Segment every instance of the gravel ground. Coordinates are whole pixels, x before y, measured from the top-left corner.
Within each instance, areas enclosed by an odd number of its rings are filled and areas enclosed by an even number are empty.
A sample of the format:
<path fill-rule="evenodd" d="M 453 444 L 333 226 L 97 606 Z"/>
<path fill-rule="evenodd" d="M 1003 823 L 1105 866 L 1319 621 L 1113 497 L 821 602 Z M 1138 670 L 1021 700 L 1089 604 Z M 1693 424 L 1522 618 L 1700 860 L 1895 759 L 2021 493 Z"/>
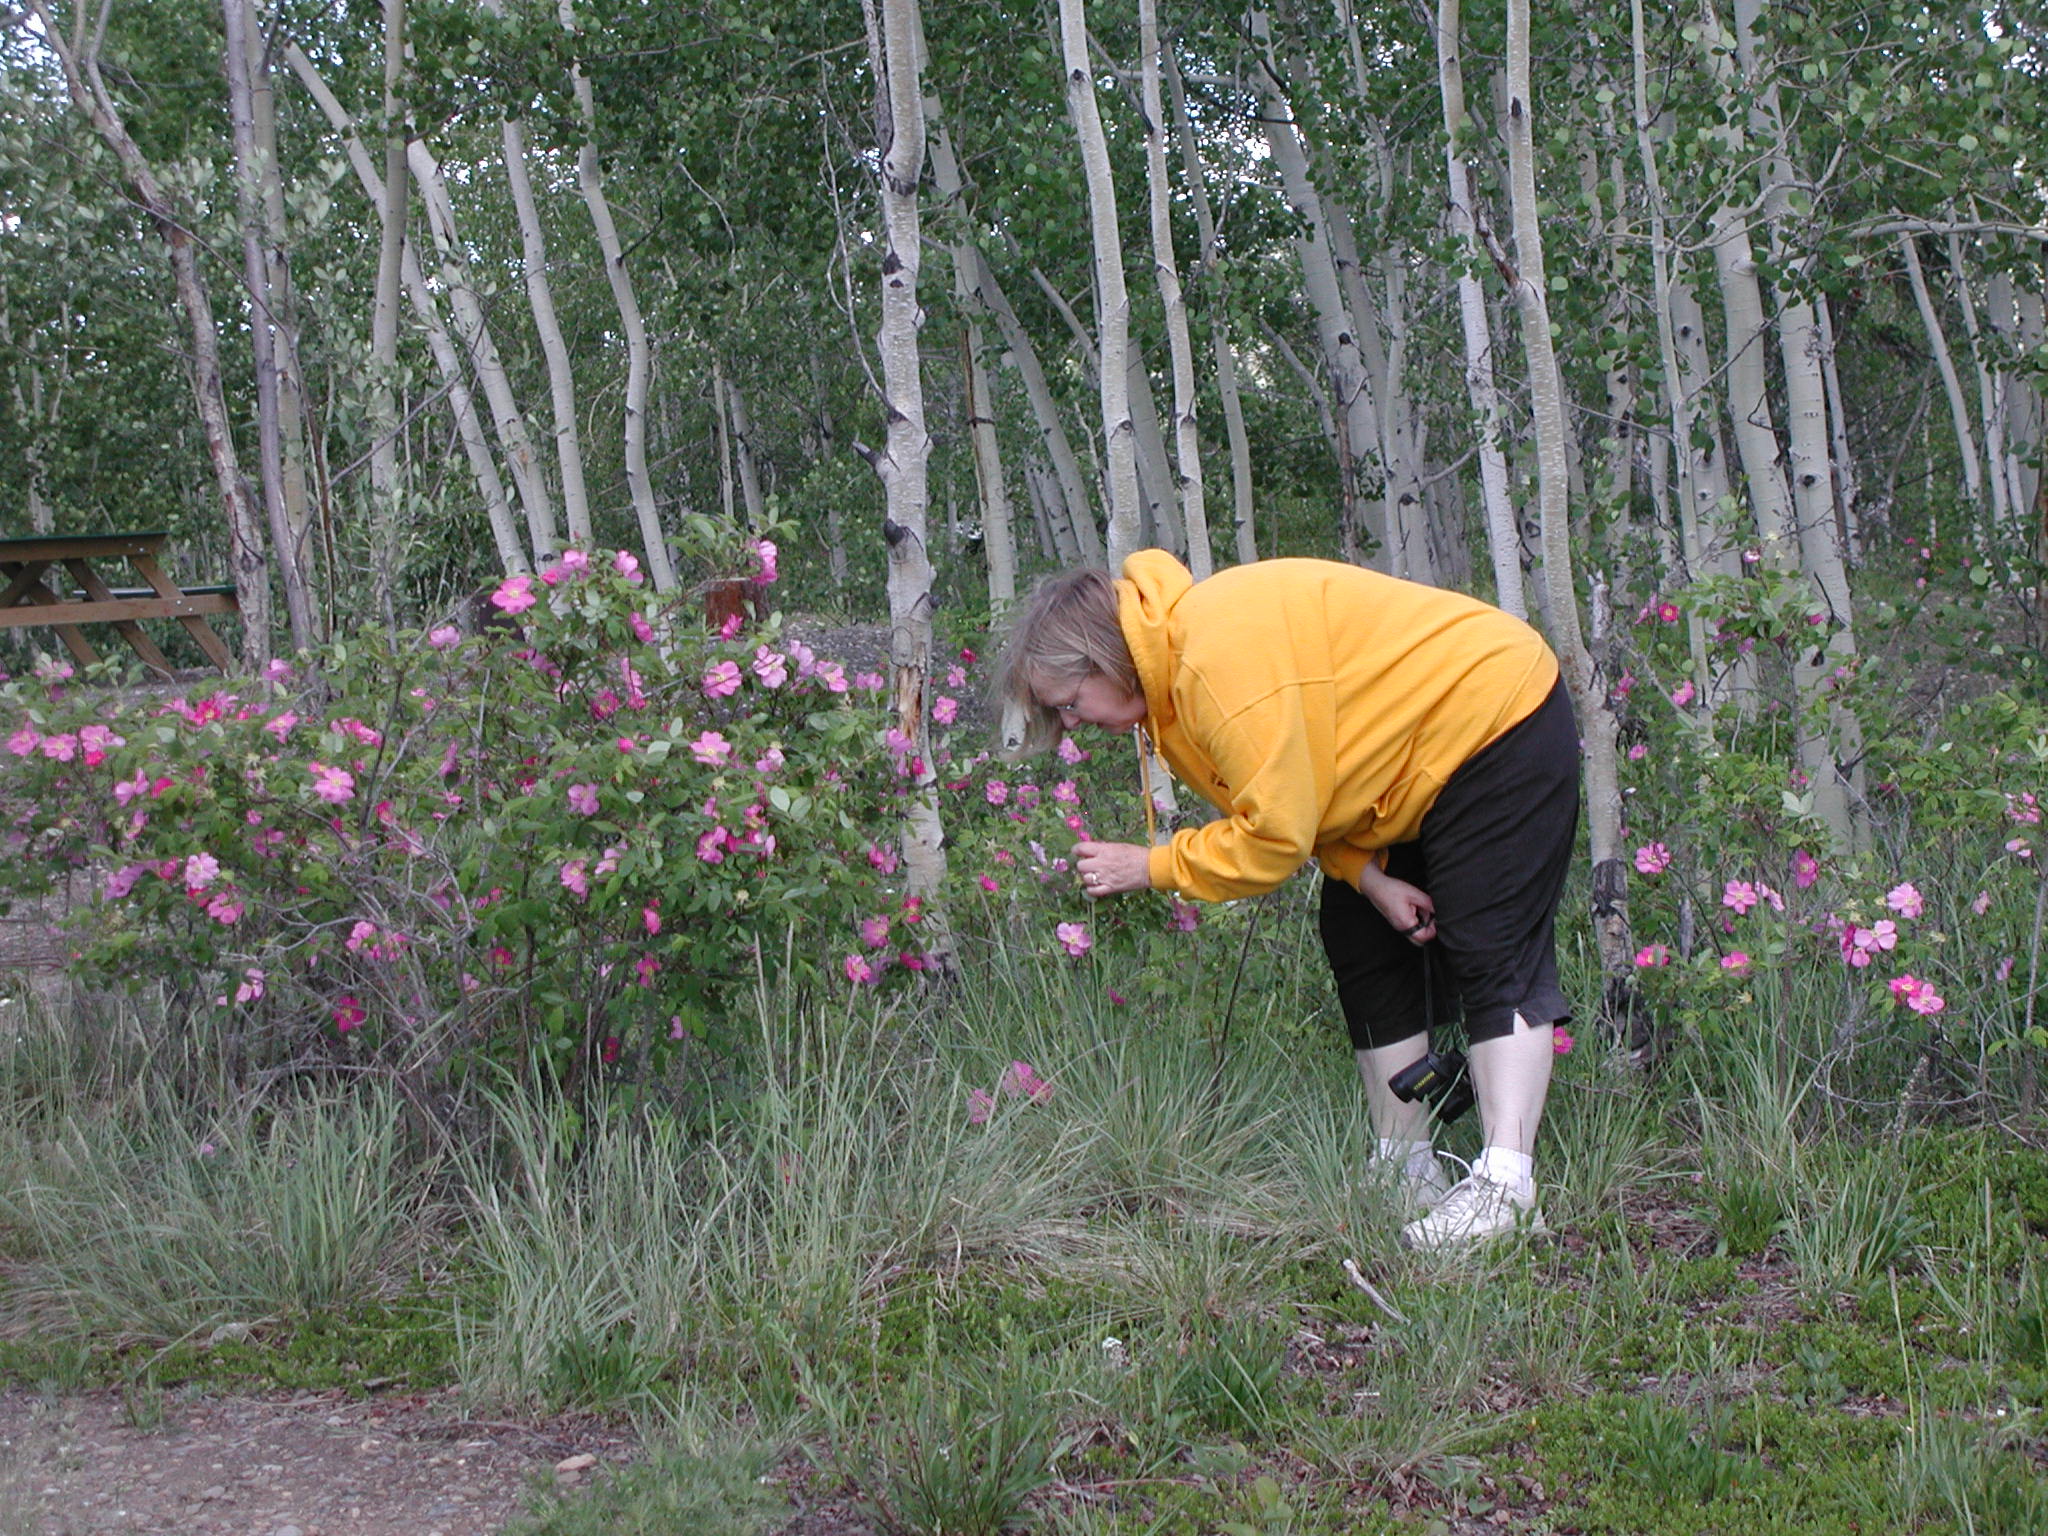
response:
<path fill-rule="evenodd" d="M 0 1394 L 0 1536 L 129 1536 L 133 1533 L 176 1533 L 180 1536 L 483 1536 L 502 1531 L 526 1506 L 529 1490 L 586 1483 L 639 1453 L 630 1434 L 593 1421 L 566 1419 L 520 1424 L 465 1420 L 450 1392 L 366 1401 L 325 1394 L 295 1397 L 186 1397 L 174 1392 L 131 1408 L 117 1392 L 91 1392 L 56 1399 L 13 1389 Z"/>

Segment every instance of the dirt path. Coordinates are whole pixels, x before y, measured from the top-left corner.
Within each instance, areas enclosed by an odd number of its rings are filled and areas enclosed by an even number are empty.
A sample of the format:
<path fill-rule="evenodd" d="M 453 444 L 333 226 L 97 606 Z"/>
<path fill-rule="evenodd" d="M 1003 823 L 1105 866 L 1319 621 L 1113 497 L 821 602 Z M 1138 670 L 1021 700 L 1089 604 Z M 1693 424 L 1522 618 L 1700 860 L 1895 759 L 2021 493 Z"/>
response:
<path fill-rule="evenodd" d="M 527 1425 L 465 1420 L 450 1392 L 357 1402 L 339 1394 L 293 1397 L 183 1397 L 174 1392 L 135 1407 L 147 1427 L 137 1427 L 118 1393 L 90 1392 L 57 1400 L 14 1389 L 0 1394 L 0 1536 L 109 1536 L 173 1532 L 180 1536 L 495 1536 L 523 1511 L 531 1488 L 585 1482 L 638 1453 L 630 1434 L 590 1421 L 562 1419 Z"/>

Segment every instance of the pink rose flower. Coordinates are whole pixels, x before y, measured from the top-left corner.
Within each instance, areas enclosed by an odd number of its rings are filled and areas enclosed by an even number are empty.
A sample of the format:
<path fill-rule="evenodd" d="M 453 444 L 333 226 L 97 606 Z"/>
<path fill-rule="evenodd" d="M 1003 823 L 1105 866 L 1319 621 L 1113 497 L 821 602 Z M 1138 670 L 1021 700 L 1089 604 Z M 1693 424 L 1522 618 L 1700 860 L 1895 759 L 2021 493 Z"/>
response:
<path fill-rule="evenodd" d="M 570 785 L 567 792 L 568 803 L 572 811 L 583 816 L 589 816 L 597 814 L 600 804 L 598 789 L 594 784 L 583 783 Z"/>
<path fill-rule="evenodd" d="M 1885 899 L 1888 908 L 1903 917 L 1910 919 L 1919 919 L 1924 909 L 1924 899 L 1915 886 L 1908 882 L 1896 886 L 1889 891 Z"/>
<path fill-rule="evenodd" d="M 452 649 L 460 643 L 461 633 L 455 625 L 441 625 L 430 630 L 427 635 L 427 642 L 432 649 L 442 651 Z"/>
<path fill-rule="evenodd" d="M 1060 946 L 1070 958 L 1081 958 L 1091 949 L 1093 940 L 1084 924 L 1068 922 L 1056 925 L 1055 937 Z"/>
<path fill-rule="evenodd" d="M 308 769 L 313 781 L 313 792 L 318 799 L 330 804 L 341 804 L 353 798 L 355 785 L 354 775 L 343 769 L 331 767 L 315 762 L 309 762 Z"/>
<path fill-rule="evenodd" d="M 490 598 L 491 604 L 507 614 L 515 616 L 535 606 L 538 599 L 531 589 L 532 580 L 530 576 L 522 574 L 507 578 Z"/>
<path fill-rule="evenodd" d="M 1034 1102 L 1041 1102 L 1052 1097 L 1053 1087 L 1040 1077 L 1030 1063 L 1015 1059 L 1004 1074 L 999 1086 L 1006 1096 L 1026 1098 Z"/>
<path fill-rule="evenodd" d="M 708 766 L 722 766 L 730 759 L 731 745 L 719 732 L 707 730 L 689 744 L 693 756 L 698 763 Z"/>
<path fill-rule="evenodd" d="M 719 662 L 706 670 L 703 676 L 702 690 L 706 696 L 713 699 L 727 697 L 739 691 L 742 681 L 742 675 L 738 666 L 734 661 L 727 659 Z"/>
<path fill-rule="evenodd" d="M 1672 861 L 1671 853 L 1662 842 L 1653 842 L 1641 846 L 1635 851 L 1634 864 L 1638 872 L 1648 875 L 1661 873 L 1668 869 Z"/>

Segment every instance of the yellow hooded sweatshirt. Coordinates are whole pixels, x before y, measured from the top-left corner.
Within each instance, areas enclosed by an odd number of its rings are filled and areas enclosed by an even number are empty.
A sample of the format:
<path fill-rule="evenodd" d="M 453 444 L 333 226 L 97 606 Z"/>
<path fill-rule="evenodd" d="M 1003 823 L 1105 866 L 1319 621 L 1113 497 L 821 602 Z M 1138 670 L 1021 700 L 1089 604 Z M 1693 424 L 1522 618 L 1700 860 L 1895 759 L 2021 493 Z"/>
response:
<path fill-rule="evenodd" d="M 1539 708 L 1559 677 L 1558 663 L 1542 637 L 1527 624 L 1472 597 L 1333 562 L 1286 558 L 1230 568 L 1199 583 L 1164 550 L 1143 550 L 1127 558 L 1118 582 L 1119 616 L 1145 698 L 1147 730 L 1178 778 L 1225 813 L 1222 819 L 1181 831 L 1149 852 L 1149 883 L 1201 901 L 1233 899 L 1275 889 L 1313 855 L 1329 875 L 1355 886 L 1374 851 L 1414 839 L 1440 789 L 1456 768 Z"/>

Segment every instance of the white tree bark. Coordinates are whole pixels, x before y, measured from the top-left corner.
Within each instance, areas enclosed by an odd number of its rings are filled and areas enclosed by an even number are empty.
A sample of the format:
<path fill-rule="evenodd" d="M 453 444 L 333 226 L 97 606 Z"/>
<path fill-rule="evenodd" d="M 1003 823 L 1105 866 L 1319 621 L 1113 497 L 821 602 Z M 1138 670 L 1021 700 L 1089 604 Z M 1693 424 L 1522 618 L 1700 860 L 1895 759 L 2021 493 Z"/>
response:
<path fill-rule="evenodd" d="M 380 123 L 384 153 L 377 275 L 372 303 L 369 368 L 370 493 L 372 532 L 379 546 L 391 547 L 404 514 L 405 490 L 398 453 L 400 431 L 398 359 L 401 251 L 404 244 L 408 202 L 405 116 L 399 89 L 404 78 L 407 17 L 405 0 L 383 0 L 383 86 Z M 379 607 L 388 607 L 388 573 L 379 563 Z"/>
<path fill-rule="evenodd" d="M 1984 504 L 1984 489 L 1980 457 L 1960 378 L 1928 286 L 1913 233 L 1901 233 L 1897 240 L 1934 363 L 1946 397 L 1968 496 L 1980 509 Z"/>
<path fill-rule="evenodd" d="M 743 391 L 729 376 L 725 381 L 728 411 L 731 423 L 734 455 L 748 527 L 758 530 L 766 520 L 766 507 L 755 449 L 755 437 L 752 418 Z"/>
<path fill-rule="evenodd" d="M 312 501 L 307 444 L 306 392 L 299 354 L 300 325 L 297 299 L 287 247 L 288 225 L 282 171 L 277 147 L 274 52 L 259 26 L 251 26 L 247 38 L 257 159 L 262 171 L 262 215 L 270 310 L 276 331 L 284 498 L 295 560 L 311 585 L 314 560 Z"/>
<path fill-rule="evenodd" d="M 626 477 L 639 528 L 649 578 L 658 592 L 675 591 L 677 579 L 661 525 L 646 454 L 648 400 L 652 382 L 653 358 L 645 323 L 625 261 L 625 253 L 604 189 L 597 139 L 594 91 L 579 65 L 571 65 L 571 80 L 585 132 L 578 156 L 579 184 L 595 230 L 626 342 L 629 368 L 624 399 L 624 442 Z M 571 0 L 559 0 L 558 15 L 565 32 L 577 33 Z"/>
<path fill-rule="evenodd" d="M 1190 569 L 1198 581 L 1209 576 L 1213 568 L 1199 440 L 1192 344 L 1172 236 L 1160 60 L 1161 49 L 1156 0 L 1140 0 L 1141 60 L 1141 97 L 1146 141 L 1150 220 L 1154 264 L 1166 325 L 1173 386 L 1173 428 L 1176 476 Z"/>
<path fill-rule="evenodd" d="M 485 511 L 501 568 L 508 573 L 525 573 L 533 568 L 521 543 L 517 523 L 494 458 L 483 421 L 470 390 L 461 353 L 449 335 L 411 243 L 401 239 L 397 269 L 441 375 L 453 418 Z M 382 224 L 387 218 L 389 187 L 380 177 L 347 112 L 304 52 L 295 44 L 286 47 L 285 60 L 339 136 L 372 209 Z M 404 197 L 406 182 L 399 181 L 399 197 Z"/>
<path fill-rule="evenodd" d="M 229 101 L 238 219 L 241 235 L 244 285 L 248 295 L 251 351 L 257 398 L 259 482 L 279 584 L 285 600 L 291 644 L 294 650 L 310 649 L 316 637 L 311 602 L 302 559 L 302 547 L 294 534 L 286 504 L 278 329 L 275 324 L 270 287 L 271 261 L 265 243 L 264 198 L 265 170 L 257 147 L 253 82 L 250 73 L 252 33 L 258 30 L 250 0 L 222 0 L 224 31 L 223 63 Z"/>
<path fill-rule="evenodd" d="M 1173 104 L 1176 136 L 1180 146 L 1186 182 L 1195 213 L 1201 250 L 1196 269 L 1209 293 L 1208 323 L 1218 393 L 1224 415 L 1232 474 L 1232 504 L 1235 557 L 1240 564 L 1257 560 L 1256 517 L 1248 433 L 1245 426 L 1225 293 L 1217 274 L 1218 234 L 1202 161 L 1186 104 L 1184 84 L 1171 48 L 1164 54 L 1165 78 Z"/>
<path fill-rule="evenodd" d="M 1827 493 L 1818 526 L 1807 526 L 1784 465 L 1767 382 L 1766 357 L 1773 327 L 1766 315 L 1750 232 L 1749 213 L 1732 186 L 1709 220 L 1726 324 L 1729 412 L 1767 570 L 1804 571 L 1822 605 L 1847 633 L 1851 618 L 1837 550 L 1831 566 L 1825 547 L 1834 538 L 1832 495 Z M 1841 711 L 1829 710 L 1835 730 L 1817 728 L 1814 718 L 1831 665 L 1824 647 L 1796 643 L 1790 648 L 1800 763 L 1814 797 L 1813 810 L 1845 848 L 1857 846 L 1860 835 L 1856 793 L 1844 765 L 1860 761 L 1860 747 Z M 1824 395 L 1817 354 L 1817 327 L 1795 308 L 1778 322 L 1782 343 L 1789 320 L 1798 337 L 1779 357 L 1797 368 L 1804 472 L 1811 477 L 1825 457 Z M 1717 33 L 1709 11 L 1702 44 L 1707 64 L 1723 93 L 1723 144 L 1737 158 L 1748 155 L 1747 116 L 1737 101 L 1738 83 L 1754 101 L 1764 82 L 1737 82 L 1735 59 L 1742 41 Z M 1780 148 L 1765 145 L 1766 211 L 1781 201 L 1789 175 Z M 1825 477 L 1809 485 L 1807 506 L 1819 506 Z M 1829 591 L 1829 583 L 1842 583 L 1838 594 Z"/>
<path fill-rule="evenodd" d="M 2027 374 L 2002 366 L 1997 374 L 2005 442 L 2004 466 L 2015 523 L 2015 531 L 2030 546 L 2038 531 L 2043 508 L 2037 504 L 2041 482 L 2040 458 L 2043 441 L 2043 415 L 2041 395 Z M 1999 340 L 2002 359 L 2036 353 L 2043 341 L 2042 304 L 2040 294 L 2020 288 L 2007 271 L 1994 272 L 1987 286 L 1988 325 Z"/>
<path fill-rule="evenodd" d="M 1959 233 L 1952 229 L 1946 236 L 1946 252 L 1956 302 L 1962 317 L 1978 387 L 1979 419 L 1982 430 L 1985 477 L 1990 526 L 1986 533 L 1987 545 L 2005 530 L 2011 518 L 2008 481 L 2004 472 L 2003 421 L 1997 402 L 1997 388 L 1985 347 Z"/>
<path fill-rule="evenodd" d="M 1184 557 L 1188 551 L 1175 483 L 1176 479 L 1152 390 L 1152 381 L 1140 347 L 1133 342 L 1125 347 L 1126 398 L 1132 423 L 1141 517 L 1141 547 L 1159 547 Z"/>
<path fill-rule="evenodd" d="M 1584 750 L 1590 851 L 1594 874 L 1594 929 L 1610 1004 L 1632 974 L 1621 830 L 1623 809 L 1618 767 L 1618 729 L 1607 684 L 1599 676 L 1581 630 L 1568 528 L 1566 425 L 1548 313 L 1543 244 L 1537 214 L 1530 70 L 1530 0 L 1508 0 L 1506 58 L 1506 128 L 1516 260 L 1514 291 L 1528 364 L 1537 443 L 1538 490 L 1551 635 L 1578 714 Z"/>
<path fill-rule="evenodd" d="M 108 147 L 170 256 L 175 289 L 191 338 L 190 383 L 228 533 L 230 566 L 243 622 L 243 664 L 258 668 L 270 659 L 272 612 L 267 541 L 238 459 L 222 382 L 217 325 L 198 265 L 191 219 L 172 204 L 155 172 L 132 137 L 102 78 L 96 53 L 97 39 L 86 37 L 84 7 L 74 15 L 75 29 L 69 38 L 55 26 L 45 0 L 26 0 L 28 14 L 37 19 L 44 41 L 59 60 L 73 105 Z"/>
<path fill-rule="evenodd" d="M 1007 357 L 1024 386 L 1059 493 L 1060 507 L 1048 508 L 1061 563 L 1103 565 L 1105 557 L 1082 470 L 1060 418 L 1058 407 L 1030 336 L 1015 313 L 981 250 L 972 250 L 973 294 L 1003 339 Z"/>
<path fill-rule="evenodd" d="M 1088 196 L 1095 279 L 1098 378 L 1108 499 L 1107 556 L 1112 571 L 1140 545 L 1140 521 L 1135 442 L 1126 369 L 1130 311 L 1107 143 L 1097 102 L 1082 0 L 1059 0 L 1059 26 L 1068 106 L 1079 143 Z"/>
<path fill-rule="evenodd" d="M 913 793 L 908 799 L 902 841 L 909 894 L 929 898 L 941 891 L 946 870 L 943 831 L 937 804 L 926 700 L 931 666 L 933 579 L 926 536 L 928 451 L 918 347 L 922 317 L 918 297 L 922 236 L 918 193 L 925 157 L 917 0 L 882 0 L 879 21 L 874 0 L 862 0 L 874 79 L 883 220 L 881 235 L 882 322 L 878 340 L 887 423 L 885 446 L 866 455 L 883 484 L 887 506 L 884 524 L 897 728 L 911 745 Z M 942 926 L 930 934 L 942 966 L 951 964 Z"/>
<path fill-rule="evenodd" d="M 493 341 L 481 300 L 470 275 L 440 167 L 424 142 L 415 139 L 407 145 L 407 160 L 419 192 L 437 253 L 455 327 L 491 413 L 526 520 L 533 558 L 542 564 L 553 559 L 558 543 L 552 500 L 508 375 Z"/>
<path fill-rule="evenodd" d="M 583 460 L 573 368 L 554 303 L 545 235 L 526 160 L 528 152 L 520 120 L 508 116 L 500 124 L 504 163 L 521 237 L 525 286 L 548 374 L 558 477 L 568 540 L 573 545 L 588 551 L 595 543 Z M 495 13 L 497 0 L 486 6 Z"/>
<path fill-rule="evenodd" d="M 1366 458 L 1377 459 L 1380 431 L 1357 320 L 1346 304 L 1333 245 L 1333 220 L 1309 174 L 1307 157 L 1277 65 L 1270 57 L 1270 28 L 1263 10 L 1248 14 L 1248 30 L 1264 54 L 1254 81 L 1260 95 L 1262 128 L 1288 200 L 1309 227 L 1294 243 L 1303 273 L 1303 293 L 1309 304 L 1334 395 L 1333 413 L 1342 433 L 1338 456 L 1344 484 L 1343 535 L 1348 555 L 1361 528 L 1376 542 L 1371 564 L 1389 570 L 1393 557 L 1393 531 L 1387 526 L 1382 477 Z"/>
<path fill-rule="evenodd" d="M 1815 304 L 1823 348 L 1822 357 L 1823 377 L 1827 393 L 1835 501 L 1845 555 L 1852 558 L 1860 546 L 1859 479 L 1848 435 L 1848 411 L 1840 380 L 1837 359 L 1837 345 L 1829 301 L 1823 294 Z"/>
<path fill-rule="evenodd" d="M 1519 519 L 1510 494 L 1506 459 L 1501 446 L 1502 412 L 1494 377 L 1492 342 L 1479 270 L 1482 257 L 1474 218 L 1474 174 L 1460 146 L 1471 130 L 1463 82 L 1460 0 L 1439 0 L 1436 29 L 1439 83 L 1446 134 L 1447 224 L 1458 262 L 1457 288 L 1464 353 L 1464 377 L 1477 435 L 1482 502 L 1498 606 L 1520 618 L 1528 616 L 1521 561 Z"/>

